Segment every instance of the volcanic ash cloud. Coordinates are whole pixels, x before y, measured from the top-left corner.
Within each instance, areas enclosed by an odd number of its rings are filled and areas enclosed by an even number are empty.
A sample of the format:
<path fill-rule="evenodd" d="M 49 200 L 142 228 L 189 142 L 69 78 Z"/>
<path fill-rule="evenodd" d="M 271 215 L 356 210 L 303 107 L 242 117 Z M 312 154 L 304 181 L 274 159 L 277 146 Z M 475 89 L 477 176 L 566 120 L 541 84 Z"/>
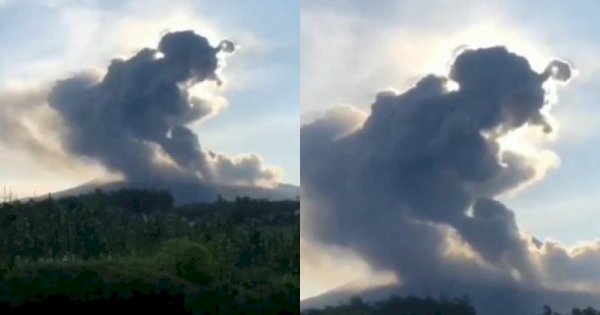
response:
<path fill-rule="evenodd" d="M 427 75 L 404 93 L 382 92 L 378 94 L 367 117 L 348 106 L 331 109 L 320 119 L 301 127 L 301 152 L 304 219 L 303 236 L 322 242 L 340 245 L 354 250 L 376 269 L 394 270 L 404 286 L 444 288 L 446 283 L 465 283 L 474 288 L 492 285 L 590 291 L 599 290 L 600 274 L 590 266 L 600 266 L 598 244 L 594 243 L 570 249 L 549 242 L 543 243 L 519 230 L 514 213 L 498 200 L 498 196 L 539 178 L 553 163 L 542 163 L 537 156 L 502 147 L 502 139 L 515 131 L 529 129 L 542 133 L 552 133 L 552 125 L 542 109 L 548 104 L 544 82 L 569 81 L 572 68 L 564 61 L 554 60 L 542 74 L 532 70 L 527 60 L 500 46 L 464 51 L 457 56 L 447 77 Z M 458 89 L 448 89 L 450 80 L 458 85 Z"/>
<path fill-rule="evenodd" d="M 64 129 L 61 140 L 64 150 L 70 154 L 93 159 L 112 171 L 122 174 L 129 182 L 189 181 L 210 184 L 268 185 L 277 181 L 280 175 L 279 170 L 265 166 L 261 158 L 256 155 L 231 157 L 206 150 L 201 146 L 197 135 L 187 125 L 215 113 L 217 105 L 193 95 L 189 90 L 197 84 L 220 83 L 217 73 L 220 67 L 221 55 L 233 52 L 235 47 L 231 41 L 223 41 L 216 47 L 211 46 L 207 39 L 190 31 L 167 33 L 161 38 L 157 49 L 145 48 L 130 58 L 113 60 L 103 76 L 82 74 L 57 82 L 50 91 L 48 103 L 60 116 Z"/>

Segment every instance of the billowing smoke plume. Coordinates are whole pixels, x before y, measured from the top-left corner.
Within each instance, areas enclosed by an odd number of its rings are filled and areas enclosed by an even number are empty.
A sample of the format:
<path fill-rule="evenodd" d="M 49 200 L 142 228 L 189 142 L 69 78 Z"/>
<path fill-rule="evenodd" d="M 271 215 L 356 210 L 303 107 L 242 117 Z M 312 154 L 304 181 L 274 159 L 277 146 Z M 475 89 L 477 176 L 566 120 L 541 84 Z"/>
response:
<path fill-rule="evenodd" d="M 168 180 L 200 181 L 204 183 L 247 184 L 268 183 L 276 181 L 279 175 L 278 171 L 264 166 L 261 159 L 254 155 L 232 158 L 205 150 L 201 147 L 197 135 L 186 126 L 214 112 L 214 105 L 191 94 L 188 90 L 195 85 L 209 81 L 220 83 L 218 75 L 220 55 L 234 51 L 234 44 L 226 40 L 216 47 L 211 46 L 207 39 L 189 30 L 165 34 L 156 49 L 144 48 L 128 60 L 114 59 L 102 78 L 87 74 L 78 75 L 59 82 L 54 86 L 48 97 L 49 106 L 60 114 L 64 126 L 63 147 L 67 152 L 98 161 L 110 170 L 121 173 L 129 182 L 152 182 Z"/>
<path fill-rule="evenodd" d="M 368 117 L 348 107 L 331 109 L 323 118 L 303 126 L 301 132 L 302 194 L 305 219 L 302 234 L 320 241 L 352 248 L 375 268 L 396 271 L 404 288 L 415 288 L 416 292 L 455 294 L 483 292 L 485 288 L 494 287 L 497 304 L 501 302 L 515 288 L 537 292 L 553 289 L 568 290 L 597 290 L 600 276 L 597 271 L 590 272 L 591 266 L 600 266 L 597 244 L 569 250 L 552 243 L 541 243 L 520 231 L 513 212 L 497 200 L 498 196 L 542 176 L 552 163 L 540 161 L 541 154 L 535 156 L 502 148 L 502 138 L 521 128 L 533 128 L 546 133 L 552 132 L 552 127 L 542 109 L 547 103 L 544 83 L 548 81 L 568 81 L 571 76 L 571 67 L 565 62 L 554 60 L 542 74 L 534 72 L 526 59 L 508 51 L 503 46 L 463 51 L 455 59 L 448 77 L 426 76 L 405 93 L 383 92 L 378 94 Z M 511 306 L 496 304 L 487 308 L 489 314 L 498 312 L 498 307 L 516 314 L 519 302 L 515 300 Z M 540 310 L 543 297 L 524 307 L 528 310 Z M 449 81 L 455 82 L 459 89 L 450 89 Z M 461 288 L 470 288 L 468 292 L 455 292 Z"/>

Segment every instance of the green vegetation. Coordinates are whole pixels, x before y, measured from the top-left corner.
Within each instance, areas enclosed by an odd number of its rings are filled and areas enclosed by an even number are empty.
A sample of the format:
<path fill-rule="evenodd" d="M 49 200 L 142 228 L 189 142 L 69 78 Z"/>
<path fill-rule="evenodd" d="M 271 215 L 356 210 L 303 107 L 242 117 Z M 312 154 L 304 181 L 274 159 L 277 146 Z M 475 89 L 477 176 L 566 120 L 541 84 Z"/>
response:
<path fill-rule="evenodd" d="M 231 314 L 297 314 L 299 307 L 299 201 L 270 201 L 239 198 L 234 201 L 218 200 L 214 203 L 174 207 L 169 193 L 132 190 L 108 193 L 98 191 L 92 194 L 55 200 L 51 198 L 37 201 L 0 203 L 0 313 L 60 310 L 114 310 L 158 313 Z"/>

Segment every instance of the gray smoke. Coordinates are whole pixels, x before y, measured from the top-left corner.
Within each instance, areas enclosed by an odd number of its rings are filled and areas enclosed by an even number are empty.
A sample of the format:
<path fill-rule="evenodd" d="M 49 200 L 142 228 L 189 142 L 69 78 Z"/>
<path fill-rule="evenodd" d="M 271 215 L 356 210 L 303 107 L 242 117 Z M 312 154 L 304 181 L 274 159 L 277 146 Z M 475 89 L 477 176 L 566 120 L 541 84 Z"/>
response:
<path fill-rule="evenodd" d="M 307 218 L 303 227 L 303 235 L 321 241 L 351 248 L 376 268 L 396 271 L 405 287 L 436 288 L 442 291 L 450 291 L 449 283 L 459 283 L 476 291 L 490 285 L 523 288 L 542 288 L 559 285 L 582 288 L 580 280 L 570 276 L 569 281 L 553 276 L 559 263 L 573 269 L 589 260 L 581 259 L 577 262 L 564 251 L 550 249 L 556 247 L 549 243 L 543 244 L 519 231 L 513 212 L 497 200 L 497 196 L 533 179 L 536 174 L 536 164 L 531 158 L 518 152 L 502 150 L 499 139 L 508 133 L 522 127 L 539 128 L 541 132 L 552 132 L 551 126 L 541 110 L 547 103 L 544 85 L 547 80 L 566 81 L 571 78 L 571 67 L 563 61 L 553 61 L 543 73 L 537 73 L 532 70 L 527 60 L 501 47 L 465 50 L 456 57 L 448 77 L 427 75 L 405 93 L 379 92 L 366 121 L 349 108 L 339 108 L 328 112 L 323 118 L 301 127 L 302 199 L 312 206 L 304 209 Z M 597 272 L 588 274 L 587 282 L 600 283 Z M 557 263 L 549 263 L 551 253 L 564 259 Z M 448 90 L 448 80 L 458 83 L 458 90 Z M 451 242 L 460 244 L 459 249 L 450 246 Z"/>
<path fill-rule="evenodd" d="M 220 84 L 217 74 L 220 54 L 233 52 L 235 45 L 229 41 L 224 41 L 216 47 L 211 46 L 207 39 L 190 31 L 167 33 L 161 39 L 157 49 L 144 48 L 127 60 L 117 59 L 113 60 L 102 78 L 87 74 L 78 75 L 56 83 L 48 97 L 49 106 L 58 112 L 66 130 L 62 138 L 63 148 L 69 153 L 94 159 L 112 171 L 120 173 L 131 182 L 186 181 L 252 184 L 258 181 L 272 181 L 277 179 L 277 172 L 263 166 L 261 160 L 252 155 L 239 160 L 205 150 L 201 147 L 197 135 L 186 126 L 214 112 L 209 101 L 190 95 L 189 89 L 199 83 L 213 81 Z M 167 156 L 171 163 L 166 163 L 161 157 Z"/>

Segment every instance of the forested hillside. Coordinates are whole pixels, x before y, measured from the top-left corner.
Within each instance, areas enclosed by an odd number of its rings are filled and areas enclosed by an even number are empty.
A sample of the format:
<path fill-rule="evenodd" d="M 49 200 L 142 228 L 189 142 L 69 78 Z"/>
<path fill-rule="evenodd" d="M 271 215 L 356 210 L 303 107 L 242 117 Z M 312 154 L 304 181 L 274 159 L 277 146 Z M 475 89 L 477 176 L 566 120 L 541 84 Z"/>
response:
<path fill-rule="evenodd" d="M 115 310 L 123 311 L 210 314 L 288 314 L 299 313 L 299 201 L 270 201 L 241 198 L 231 201 L 220 199 L 212 203 L 174 207 L 172 197 L 165 191 L 121 190 L 109 193 L 99 191 L 86 195 L 56 199 L 49 197 L 38 200 L 5 202 L 0 207 L 0 314 L 13 312 Z"/>

